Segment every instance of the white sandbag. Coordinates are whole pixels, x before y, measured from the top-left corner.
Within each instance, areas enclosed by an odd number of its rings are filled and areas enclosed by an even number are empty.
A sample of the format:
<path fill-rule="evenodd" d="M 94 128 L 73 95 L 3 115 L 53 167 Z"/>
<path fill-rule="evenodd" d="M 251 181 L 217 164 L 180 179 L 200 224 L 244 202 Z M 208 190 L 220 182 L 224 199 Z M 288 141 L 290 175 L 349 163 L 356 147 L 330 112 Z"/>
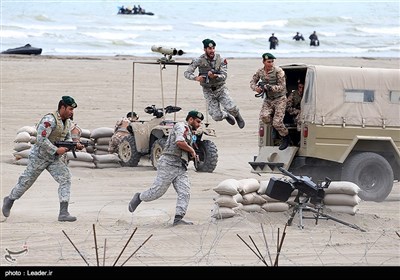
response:
<path fill-rule="evenodd" d="M 258 188 L 257 193 L 261 195 L 265 194 L 269 183 L 269 180 L 262 180 L 264 181 L 260 181 L 259 190 Z"/>
<path fill-rule="evenodd" d="M 95 152 L 95 147 L 93 145 L 89 145 L 89 146 L 85 148 L 86 152 L 92 154 Z"/>
<path fill-rule="evenodd" d="M 243 207 L 242 205 L 241 210 L 248 212 L 261 212 L 262 210 L 261 205 L 257 204 L 253 204 L 245 205 L 243 203 Z"/>
<path fill-rule="evenodd" d="M 72 167 L 72 168 L 76 167 L 81 168 L 92 168 L 92 169 L 96 168 L 96 167 L 93 162 L 81 161 L 74 160 L 70 160 L 68 163 L 68 167 Z"/>
<path fill-rule="evenodd" d="M 37 137 L 35 136 L 30 136 L 30 140 L 28 141 L 32 144 L 35 144 L 37 141 Z"/>
<path fill-rule="evenodd" d="M 18 152 L 14 152 L 13 154 L 14 156 L 17 160 L 23 158 L 28 158 L 31 151 L 31 149 L 26 149 Z"/>
<path fill-rule="evenodd" d="M 243 202 L 243 198 L 241 194 L 239 193 L 237 194 L 233 196 L 232 196 L 234 200 L 238 203 L 242 203 Z"/>
<path fill-rule="evenodd" d="M 358 196 L 358 195 L 338 194 L 333 194 L 325 194 L 324 200 L 324 204 L 327 205 L 342 205 L 353 206 L 358 205 L 361 201 L 361 200 Z"/>
<path fill-rule="evenodd" d="M 227 195 L 219 195 L 215 198 L 214 199 L 216 204 L 221 207 L 226 207 L 233 208 L 238 206 L 239 205 L 236 201 L 233 196 Z"/>
<path fill-rule="evenodd" d="M 221 182 L 215 187 L 212 189 L 217 193 L 223 195 L 230 195 L 232 196 L 237 194 L 238 193 L 239 181 L 235 179 L 226 179 Z"/>
<path fill-rule="evenodd" d="M 281 202 L 279 200 L 272 198 L 265 194 L 262 194 L 261 197 L 262 197 L 268 202 Z"/>
<path fill-rule="evenodd" d="M 216 219 L 220 219 L 229 218 L 235 216 L 236 214 L 232 208 L 226 207 L 220 207 L 216 204 L 214 204 L 214 207 L 211 212 L 211 217 Z"/>
<path fill-rule="evenodd" d="M 109 143 L 111 139 L 111 137 L 99 137 L 101 138 L 97 138 L 95 142 L 96 142 L 97 145 L 106 145 L 108 148 Z"/>
<path fill-rule="evenodd" d="M 114 131 L 114 129 L 113 128 L 105 127 L 100 127 L 93 130 L 92 131 L 89 138 L 96 139 L 103 137 L 111 137 L 113 135 Z"/>
<path fill-rule="evenodd" d="M 77 157 L 76 158 L 74 157 L 72 152 L 70 151 L 68 151 L 67 154 L 67 159 L 70 161 L 80 161 L 89 162 L 93 162 L 93 158 L 92 154 L 84 152 L 78 151 L 75 153 Z"/>
<path fill-rule="evenodd" d="M 289 205 L 287 203 L 283 202 L 268 202 L 261 205 L 261 208 L 268 212 L 283 212 L 288 210 L 289 209 Z"/>
<path fill-rule="evenodd" d="M 104 163 L 96 162 L 94 163 L 96 167 L 97 168 L 101 169 L 106 168 L 119 168 L 123 166 L 119 163 Z"/>
<path fill-rule="evenodd" d="M 107 151 L 99 150 L 95 149 L 93 154 L 98 155 L 105 155 L 110 153 Z"/>
<path fill-rule="evenodd" d="M 102 145 L 96 144 L 95 147 L 96 150 L 100 151 L 104 151 L 108 152 L 108 147 L 109 147 L 107 143 L 106 145 L 104 144 Z"/>
<path fill-rule="evenodd" d="M 93 155 L 93 159 L 95 163 L 120 163 L 121 161 L 121 160 L 118 155 L 119 154 L 114 153 L 113 154 L 97 155 L 98 154 Z"/>
<path fill-rule="evenodd" d="M 16 143 L 14 146 L 14 150 L 18 152 L 28 149 L 30 149 L 32 147 L 31 143 L 27 142 L 19 142 L 21 143 Z"/>
<path fill-rule="evenodd" d="M 359 186 L 352 182 L 344 181 L 332 181 L 328 187 L 328 188 L 323 189 L 325 190 L 325 194 L 338 193 L 352 195 L 358 194 L 360 190 Z"/>
<path fill-rule="evenodd" d="M 253 178 L 245 178 L 247 179 L 243 179 L 239 180 L 239 184 L 240 182 L 238 189 L 239 193 L 244 194 L 255 192 L 259 189 L 260 185 L 259 181 L 257 179 Z"/>
<path fill-rule="evenodd" d="M 357 205 L 353 206 L 339 205 L 325 205 L 324 208 L 328 209 L 333 212 L 350 214 L 351 215 L 355 215 L 359 210 L 359 206 Z M 328 214 L 329 214 L 329 212 L 325 212 Z"/>
<path fill-rule="evenodd" d="M 21 128 L 17 130 L 17 134 L 19 134 L 21 132 L 27 132 L 32 136 L 37 136 L 37 131 L 35 126 L 25 126 L 21 127 Z"/>
<path fill-rule="evenodd" d="M 89 129 L 84 129 L 82 128 L 81 136 L 81 140 L 83 138 L 90 139 L 91 137 L 91 133 Z"/>
<path fill-rule="evenodd" d="M 19 132 L 16 136 L 14 140 L 15 143 L 26 142 L 30 142 L 31 138 L 31 136 L 28 132 L 24 131 L 23 132 Z"/>
<path fill-rule="evenodd" d="M 242 195 L 243 199 L 243 200 L 242 204 L 246 205 L 253 204 L 257 204 L 261 205 L 267 201 L 260 195 L 256 192 L 251 192 L 253 193 L 250 193 Z"/>

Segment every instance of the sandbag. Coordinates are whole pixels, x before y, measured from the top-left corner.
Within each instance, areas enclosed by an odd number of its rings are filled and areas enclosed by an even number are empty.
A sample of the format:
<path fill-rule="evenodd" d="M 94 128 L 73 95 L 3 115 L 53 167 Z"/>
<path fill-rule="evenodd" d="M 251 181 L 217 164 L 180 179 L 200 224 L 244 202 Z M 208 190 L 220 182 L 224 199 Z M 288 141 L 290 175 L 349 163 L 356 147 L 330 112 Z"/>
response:
<path fill-rule="evenodd" d="M 221 195 L 230 195 L 232 196 L 237 194 L 238 193 L 239 181 L 235 179 L 226 179 L 221 182 L 215 187 L 213 189 L 215 192 Z"/>

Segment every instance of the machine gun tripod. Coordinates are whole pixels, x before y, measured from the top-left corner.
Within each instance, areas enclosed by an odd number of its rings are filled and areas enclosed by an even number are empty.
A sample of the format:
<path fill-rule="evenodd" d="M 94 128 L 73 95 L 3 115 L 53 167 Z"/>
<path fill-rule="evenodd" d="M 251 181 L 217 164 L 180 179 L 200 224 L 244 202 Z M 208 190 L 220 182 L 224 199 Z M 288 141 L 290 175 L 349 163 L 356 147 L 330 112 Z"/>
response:
<path fill-rule="evenodd" d="M 325 213 L 323 213 L 323 204 L 318 204 L 314 207 L 308 206 L 307 204 L 311 198 L 306 197 L 302 202 L 299 197 L 302 193 L 300 191 L 295 198 L 296 205 L 295 205 L 291 214 L 287 222 L 287 226 L 291 226 L 294 218 L 297 213 L 299 214 L 299 223 L 298 227 L 302 229 L 304 228 L 303 219 L 315 219 L 315 223 L 317 226 L 319 219 L 332 220 L 347 226 L 351 228 L 365 232 L 365 230 L 361 228 L 356 225 L 348 223 L 332 216 Z M 315 214 L 312 216 L 304 216 L 302 211 L 309 211 Z"/>
<path fill-rule="evenodd" d="M 303 219 L 315 219 L 317 225 L 319 219 L 332 220 L 352 228 L 365 232 L 365 231 L 356 225 L 348 223 L 325 213 L 323 213 L 323 202 L 325 195 L 325 189 L 328 188 L 331 181 L 329 178 L 325 178 L 325 182 L 316 184 L 307 176 L 296 176 L 281 166 L 277 166 L 282 173 L 290 178 L 290 180 L 271 178 L 265 194 L 280 201 L 287 201 L 294 189 L 299 190 L 294 200 L 295 204 L 292 212 L 287 222 L 288 227 L 291 225 L 296 214 L 299 214 L 299 228 L 304 229 Z M 303 211 L 309 211 L 315 214 L 311 217 L 303 217 Z M 309 204 L 313 205 L 316 207 L 309 206 Z"/>

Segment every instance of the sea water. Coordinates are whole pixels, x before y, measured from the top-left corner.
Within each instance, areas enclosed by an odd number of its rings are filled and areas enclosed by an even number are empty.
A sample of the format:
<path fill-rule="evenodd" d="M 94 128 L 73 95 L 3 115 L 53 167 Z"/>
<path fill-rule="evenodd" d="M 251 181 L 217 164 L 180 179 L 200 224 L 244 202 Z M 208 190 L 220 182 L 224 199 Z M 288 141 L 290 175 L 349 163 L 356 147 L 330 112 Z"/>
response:
<path fill-rule="evenodd" d="M 203 53 L 202 39 L 211 38 L 216 42 L 217 51 L 225 57 L 237 57 L 244 58 L 261 57 L 261 53 L 270 52 L 279 57 L 400 57 L 400 0 L 392 1 L 267 1 L 144 1 L 108 0 L 65 1 L 1 0 L 1 51 L 27 44 L 42 48 L 42 55 L 64 55 L 109 56 L 123 55 L 136 56 L 163 56 L 150 51 L 153 45 L 181 50 L 185 52 L 184 56 L 193 57 Z M 120 6 L 131 7 L 139 5 L 155 15 L 117 15 Z M 320 41 L 320 47 L 310 47 L 308 36 L 315 30 Z M 270 50 L 268 40 L 272 32 L 279 38 L 279 44 L 276 49 Z M 296 41 L 292 39 L 296 32 L 302 33 L 306 41 Z"/>

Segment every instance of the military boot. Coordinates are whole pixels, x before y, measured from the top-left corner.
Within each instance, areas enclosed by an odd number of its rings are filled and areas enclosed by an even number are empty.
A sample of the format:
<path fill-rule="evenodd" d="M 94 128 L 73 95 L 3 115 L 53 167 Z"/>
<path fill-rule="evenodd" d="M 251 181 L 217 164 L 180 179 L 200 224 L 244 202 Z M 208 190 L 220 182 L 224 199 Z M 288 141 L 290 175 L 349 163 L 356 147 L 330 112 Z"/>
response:
<path fill-rule="evenodd" d="M 193 223 L 189 221 L 184 220 L 183 217 L 184 216 L 176 215 L 174 219 L 173 226 L 180 225 L 193 225 Z"/>
<path fill-rule="evenodd" d="M 129 211 L 132 213 L 134 212 L 137 207 L 141 202 L 140 197 L 140 193 L 135 193 L 135 194 L 130 202 L 128 206 Z"/>
<path fill-rule="evenodd" d="M 281 143 L 279 147 L 279 150 L 283 150 L 287 148 L 289 145 L 291 140 L 290 139 L 289 133 L 288 135 L 284 136 L 282 139 Z"/>
<path fill-rule="evenodd" d="M 4 198 L 3 203 L 2 212 L 5 217 L 9 217 L 10 213 L 10 209 L 12 208 L 14 202 L 15 201 L 11 199 L 7 196 L 5 197 Z"/>
<path fill-rule="evenodd" d="M 63 221 L 61 222 L 67 221 L 71 222 L 76 221 L 77 218 L 73 216 L 70 215 L 68 211 L 68 202 L 60 202 L 60 210 L 58 218 L 58 221 Z"/>
<path fill-rule="evenodd" d="M 225 118 L 229 124 L 234 125 L 235 125 L 235 119 L 231 114 L 230 116 L 229 112 Z"/>
<path fill-rule="evenodd" d="M 235 118 L 238 125 L 241 130 L 245 125 L 245 123 L 239 112 L 238 112 L 237 116 Z"/>

